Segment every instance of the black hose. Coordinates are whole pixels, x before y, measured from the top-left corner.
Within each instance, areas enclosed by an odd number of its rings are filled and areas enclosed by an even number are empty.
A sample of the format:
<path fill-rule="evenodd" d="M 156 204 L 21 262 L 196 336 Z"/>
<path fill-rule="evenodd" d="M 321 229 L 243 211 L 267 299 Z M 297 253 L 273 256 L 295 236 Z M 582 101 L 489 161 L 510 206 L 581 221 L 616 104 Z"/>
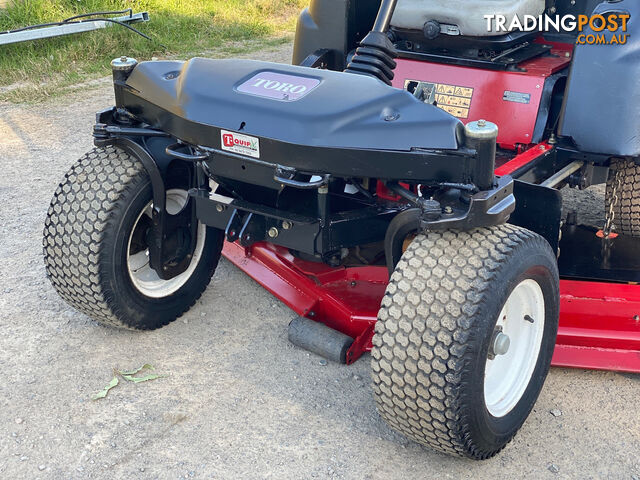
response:
<path fill-rule="evenodd" d="M 76 19 L 81 18 L 96 16 L 114 15 L 128 13 L 131 18 L 133 16 L 133 12 L 132 7 L 124 10 L 118 11 L 109 11 L 93 12 L 89 13 L 81 14 L 71 17 L 65 19 L 61 22 L 69 22 Z"/>

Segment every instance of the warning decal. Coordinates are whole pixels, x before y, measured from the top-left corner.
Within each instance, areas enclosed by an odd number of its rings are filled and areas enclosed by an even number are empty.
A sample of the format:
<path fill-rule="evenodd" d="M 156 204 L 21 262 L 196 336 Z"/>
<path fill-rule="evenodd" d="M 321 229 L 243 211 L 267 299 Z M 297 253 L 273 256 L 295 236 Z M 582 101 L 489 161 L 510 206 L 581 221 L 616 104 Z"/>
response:
<path fill-rule="evenodd" d="M 474 89 L 470 87 L 452 85 L 412 80 L 405 80 L 405 89 L 411 93 L 417 98 L 429 104 L 432 104 L 458 118 L 464 119 L 468 118 L 473 96 Z"/>

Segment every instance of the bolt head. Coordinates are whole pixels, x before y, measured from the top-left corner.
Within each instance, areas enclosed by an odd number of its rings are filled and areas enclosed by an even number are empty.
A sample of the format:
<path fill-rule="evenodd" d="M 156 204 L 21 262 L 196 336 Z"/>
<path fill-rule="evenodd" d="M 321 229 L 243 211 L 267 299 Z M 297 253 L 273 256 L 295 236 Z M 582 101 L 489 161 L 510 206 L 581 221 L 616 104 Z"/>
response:
<path fill-rule="evenodd" d="M 482 128 L 486 127 L 486 120 L 482 119 L 481 119 L 477 121 L 477 125 Z"/>
<path fill-rule="evenodd" d="M 277 228 L 273 227 L 271 227 L 268 231 L 268 236 L 272 238 L 276 238 L 277 237 L 279 233 Z"/>
<path fill-rule="evenodd" d="M 292 228 L 292 223 L 288 221 L 283 221 L 282 226 L 284 230 L 288 230 Z"/>
<path fill-rule="evenodd" d="M 219 212 L 221 212 L 225 209 L 224 208 L 221 204 L 217 204 L 216 206 L 216 210 Z"/>

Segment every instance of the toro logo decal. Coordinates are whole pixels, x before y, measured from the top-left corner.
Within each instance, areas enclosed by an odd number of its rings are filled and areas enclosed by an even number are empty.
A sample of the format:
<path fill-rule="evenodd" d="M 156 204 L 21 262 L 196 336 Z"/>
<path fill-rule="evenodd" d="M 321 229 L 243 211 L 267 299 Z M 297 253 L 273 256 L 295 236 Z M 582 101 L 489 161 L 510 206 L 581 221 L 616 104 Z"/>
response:
<path fill-rule="evenodd" d="M 321 81 L 313 78 L 270 72 L 259 72 L 236 88 L 238 92 L 249 94 L 278 100 L 285 101 L 295 101 L 304 97 L 319 85 Z"/>
<path fill-rule="evenodd" d="M 259 139 L 255 137 L 250 136 L 224 130 L 221 130 L 221 148 L 224 150 L 239 154 L 256 158 L 260 158 L 260 154 Z"/>

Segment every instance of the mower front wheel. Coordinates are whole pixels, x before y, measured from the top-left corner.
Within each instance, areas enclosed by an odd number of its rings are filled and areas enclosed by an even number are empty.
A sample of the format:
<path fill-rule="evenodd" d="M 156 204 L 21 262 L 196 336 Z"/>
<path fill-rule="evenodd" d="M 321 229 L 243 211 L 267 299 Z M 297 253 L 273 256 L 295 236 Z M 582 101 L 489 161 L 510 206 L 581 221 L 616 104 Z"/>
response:
<path fill-rule="evenodd" d="M 182 256 L 191 255 L 187 271 L 168 279 L 161 279 L 150 266 L 148 245 L 150 234 L 152 206 L 152 188 L 148 174 L 140 161 L 123 150 L 113 147 L 102 149 L 96 148 L 83 157 L 70 169 L 54 194 L 45 222 L 44 235 L 44 257 L 48 276 L 59 295 L 69 304 L 102 324 L 130 329 L 147 330 L 162 327 L 186 312 L 202 294 L 211 279 L 220 258 L 224 235 L 222 231 L 198 224 L 194 249 L 182 248 L 178 250 Z M 187 206 L 189 179 L 176 175 L 167 180 L 166 211 L 174 216 Z M 190 232 L 180 232 L 180 237 L 184 245 L 191 245 Z"/>
<path fill-rule="evenodd" d="M 446 453 L 478 459 L 486 459 L 498 453 L 513 437 L 527 418 L 541 390 L 549 368 L 557 334 L 559 310 L 559 280 L 556 258 L 547 242 L 537 234 L 515 226 L 504 225 L 467 232 L 435 232 L 418 235 L 408 248 L 393 273 L 380 309 L 373 342 L 372 363 L 375 400 L 380 413 L 390 426 L 414 440 Z"/>

